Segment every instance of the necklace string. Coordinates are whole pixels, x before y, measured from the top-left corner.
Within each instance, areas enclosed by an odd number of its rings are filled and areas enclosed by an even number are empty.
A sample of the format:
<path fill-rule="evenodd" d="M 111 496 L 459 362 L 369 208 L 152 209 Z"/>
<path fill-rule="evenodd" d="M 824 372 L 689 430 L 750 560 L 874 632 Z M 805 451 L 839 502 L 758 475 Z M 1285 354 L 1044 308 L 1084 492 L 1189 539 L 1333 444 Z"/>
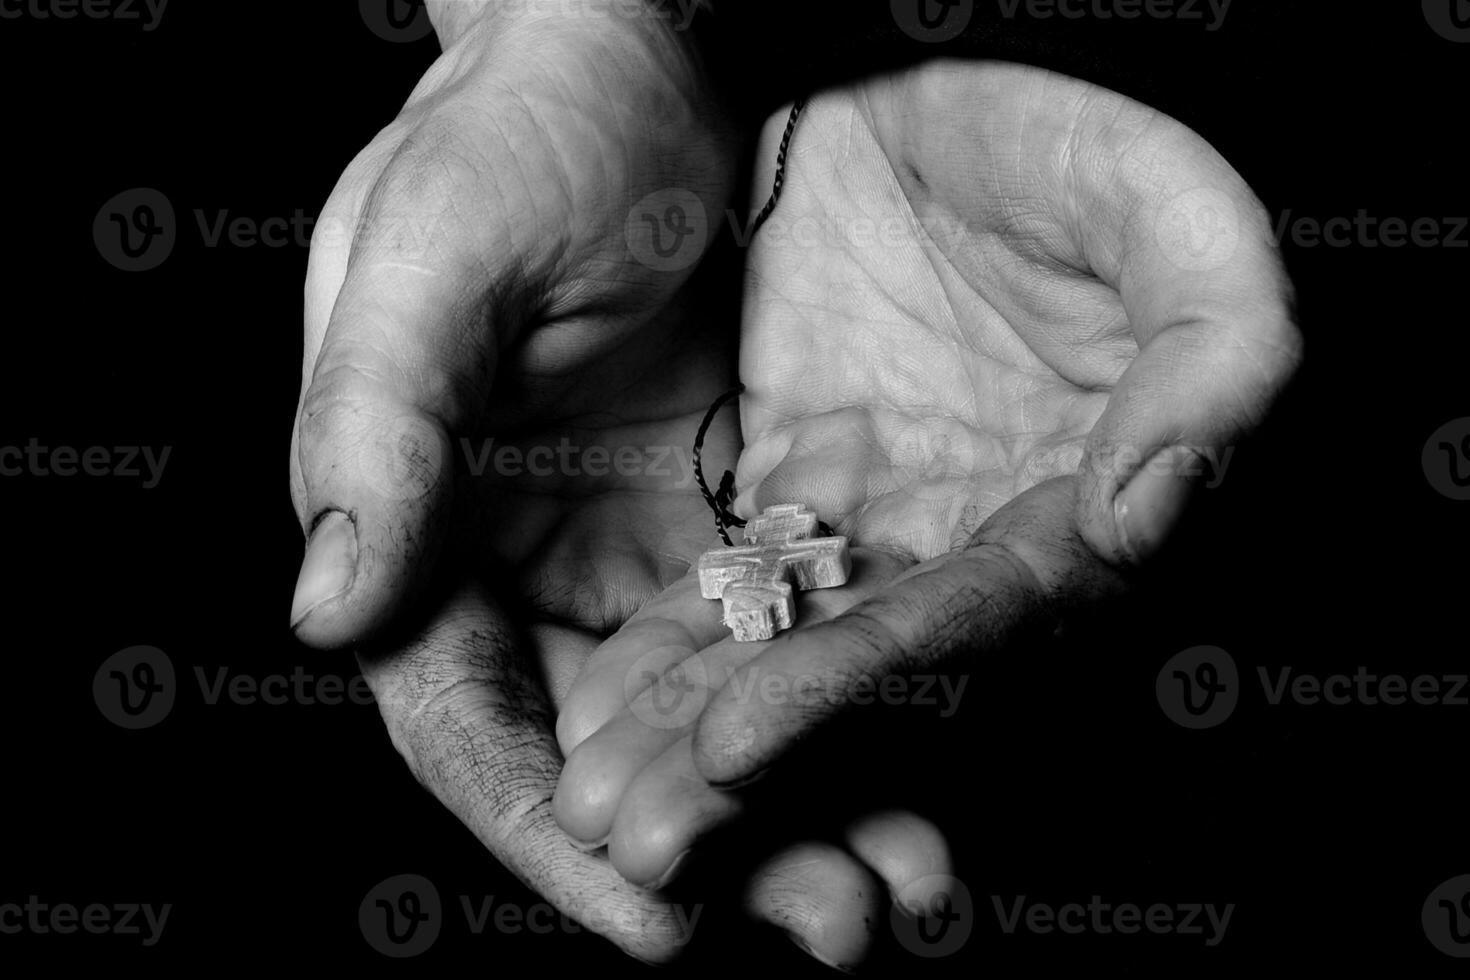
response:
<path fill-rule="evenodd" d="M 717 531 L 727 547 L 733 545 L 728 529 L 745 527 L 747 522 L 733 513 L 729 508 L 737 495 L 734 472 L 726 470 L 717 488 L 712 492 L 702 471 L 702 454 L 704 439 L 720 408 L 744 392 L 743 384 L 720 395 L 707 411 L 697 432 L 692 455 L 692 462 L 697 483 L 706 502 L 714 513 Z M 777 157 L 777 167 L 771 195 L 752 225 L 751 237 L 760 230 L 777 206 L 783 189 L 790 145 L 797 122 L 806 104 L 806 96 L 795 101 L 789 116 Z M 819 522 L 819 527 L 824 534 L 831 534 L 826 525 Z"/>

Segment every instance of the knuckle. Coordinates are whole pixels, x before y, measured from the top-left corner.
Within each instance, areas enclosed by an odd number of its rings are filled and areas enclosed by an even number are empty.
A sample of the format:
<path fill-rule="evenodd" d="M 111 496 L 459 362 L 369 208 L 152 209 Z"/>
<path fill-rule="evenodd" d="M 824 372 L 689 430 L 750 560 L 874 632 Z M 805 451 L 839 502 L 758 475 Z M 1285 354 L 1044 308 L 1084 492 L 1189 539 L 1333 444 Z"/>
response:
<path fill-rule="evenodd" d="M 361 214 L 368 196 L 403 138 L 405 123 L 396 121 L 383 130 L 347 164 L 332 191 L 318 221 L 313 226 L 310 244 L 310 257 L 318 257 L 326 251 L 351 245 L 357 216 Z"/>
<path fill-rule="evenodd" d="M 693 746 L 697 765 L 705 776 L 716 782 L 726 779 L 732 773 L 745 771 L 760 762 L 756 729 L 741 718 L 738 711 L 722 709 L 712 705 L 702 718 L 695 732 Z"/>
<path fill-rule="evenodd" d="M 304 447 L 311 447 L 353 433 L 363 434 L 387 422 L 392 413 L 384 404 L 382 394 L 385 388 L 384 379 L 369 370 L 353 366 L 339 365 L 318 372 L 303 400 L 301 411 L 301 440 Z"/>
<path fill-rule="evenodd" d="M 488 163 L 467 137 L 465 124 L 451 113 L 437 112 L 428 115 L 406 134 L 371 190 L 367 204 L 368 211 L 378 219 L 396 214 L 434 214 L 463 200 L 467 189 L 476 187 L 487 177 Z"/>

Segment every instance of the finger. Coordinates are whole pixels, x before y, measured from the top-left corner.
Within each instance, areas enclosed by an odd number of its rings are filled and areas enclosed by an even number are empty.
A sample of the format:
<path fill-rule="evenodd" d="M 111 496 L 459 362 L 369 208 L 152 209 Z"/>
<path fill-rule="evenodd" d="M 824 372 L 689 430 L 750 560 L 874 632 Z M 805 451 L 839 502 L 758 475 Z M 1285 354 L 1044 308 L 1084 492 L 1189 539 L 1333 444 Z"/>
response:
<path fill-rule="evenodd" d="M 741 817 L 750 804 L 744 796 L 709 785 L 694 768 L 691 739 L 686 736 L 640 772 L 621 802 L 607 845 L 609 858 L 626 879 L 653 890 L 666 888 L 681 876 L 697 852 L 700 839 Z M 950 849 L 938 827 L 913 813 L 895 810 L 873 812 L 853 822 L 845 832 L 846 846 L 884 882 L 890 894 L 923 901 L 922 888 L 951 873 Z"/>
<path fill-rule="evenodd" d="M 553 709 L 558 710 L 564 705 L 577 677 L 597 645 L 596 636 L 585 631 L 557 623 L 539 623 L 528 626 L 526 630 L 531 646 L 537 650 L 543 688 L 549 696 Z"/>
<path fill-rule="evenodd" d="M 1082 247 L 1090 268 L 1118 292 L 1140 351 L 1118 381 L 1086 444 L 1077 519 L 1088 542 L 1106 559 L 1123 565 L 1147 561 L 1168 540 L 1194 490 L 1221 479 L 1239 442 L 1257 428 L 1302 361 L 1302 339 L 1292 317 L 1292 290 L 1272 237 L 1269 215 L 1245 182 L 1206 141 L 1178 123 L 1136 106 L 1127 110 L 1085 114 L 1078 126 L 1073 178 L 1078 212 L 1093 217 L 1082 223 Z"/>
<path fill-rule="evenodd" d="M 712 697 L 700 717 L 693 744 L 698 771 L 716 785 L 747 781 L 834 717 L 854 707 L 901 700 L 915 674 L 958 673 L 958 682 L 944 689 L 957 699 L 967 675 L 988 655 L 1006 650 L 1011 644 L 1054 629 L 1060 617 L 1075 605 L 1087 604 L 1122 587 L 1120 574 L 1100 560 L 1081 538 L 1074 524 L 1075 477 L 1042 482 L 990 516 L 965 549 L 911 568 L 884 589 L 835 618 L 780 635 Z M 740 697 L 740 691 L 783 690 L 804 695 L 777 699 Z"/>
<path fill-rule="evenodd" d="M 738 818 L 744 808 L 739 795 L 712 787 L 697 773 L 692 756 L 691 737 L 686 735 L 638 772 L 619 804 L 607 843 L 608 856 L 615 868 L 628 880 L 654 890 L 668 887 L 683 871 L 699 838 Z"/>
<path fill-rule="evenodd" d="M 617 712 L 569 752 L 553 803 L 559 824 L 584 847 L 598 847 L 609 837 L 627 792 L 641 773 L 692 731 L 702 709 L 738 668 L 760 654 L 766 644 L 736 642 L 719 622 L 720 603 L 700 597 L 695 573 L 662 594 L 594 654 L 563 712 L 558 727 L 564 732 L 582 729 L 604 710 Z M 853 551 L 853 573 L 846 586 L 804 593 L 797 625 L 828 619 L 878 590 L 896 574 L 897 559 L 859 549 Z M 658 800 L 677 793 L 677 789 L 653 792 L 659 781 L 653 777 L 643 783 Z M 743 688 L 739 693 L 742 701 L 761 696 L 762 692 Z M 711 819 L 683 835 L 691 838 L 714 824 Z M 629 859 L 629 867 L 638 868 L 649 862 Z M 704 645 L 698 652 L 683 641 Z"/>
<path fill-rule="evenodd" d="M 468 585 L 437 609 L 427 630 L 405 648 L 360 658 L 394 744 L 418 779 L 473 832 L 499 861 L 557 908 L 636 957 L 656 963 L 670 959 L 689 938 L 689 920 L 684 911 L 628 884 L 605 859 L 575 849 L 556 825 L 549 803 L 561 764 L 551 727 L 551 710 L 529 658 L 515 648 L 510 627 L 489 596 Z"/>
<path fill-rule="evenodd" d="M 762 864 L 753 875 L 745 893 L 748 913 L 785 931 L 791 940 L 823 964 L 849 971 L 866 959 L 874 947 L 881 923 L 885 923 L 888 900 L 882 882 L 856 858 L 830 843 L 809 842 L 787 847 Z"/>
<path fill-rule="evenodd" d="M 628 708 L 629 701 L 649 686 L 672 665 L 717 642 L 729 632 L 722 624 L 720 607 L 701 598 L 697 574 L 692 571 L 641 606 L 616 633 L 594 651 L 572 687 L 557 721 L 557 736 L 563 753 L 569 756 L 589 736 Z"/>
<path fill-rule="evenodd" d="M 472 147 L 462 133 L 474 129 L 453 104 L 437 108 L 414 124 L 376 181 L 362 208 L 345 273 L 302 402 L 297 445 L 304 497 L 300 516 L 309 541 L 292 609 L 292 626 L 303 640 L 320 648 L 350 645 L 376 633 L 407 599 L 438 551 L 451 494 L 450 434 L 471 428 L 486 405 L 501 346 L 513 340 L 524 320 L 528 293 L 554 262 L 553 245 L 527 238 L 527 223 L 509 212 L 501 189 L 532 161 L 518 161 L 499 143 Z M 521 204 L 554 227 L 569 205 L 543 181 L 517 184 Z"/>
<path fill-rule="evenodd" d="M 626 793 L 642 772 L 686 737 L 711 693 L 729 678 L 731 671 L 757 654 L 749 646 L 728 639 L 697 653 L 687 647 L 662 645 L 645 648 L 624 676 L 602 678 L 621 700 L 621 710 L 569 753 L 552 804 L 559 824 L 582 847 L 595 849 L 607 841 Z M 649 639 L 649 631 L 633 629 L 635 639 Z M 647 882 L 658 875 L 635 878 Z M 657 642 L 665 637 L 656 636 L 648 642 Z"/>
<path fill-rule="evenodd" d="M 583 848 L 597 848 L 606 842 L 620 803 L 627 789 L 640 772 L 682 736 L 682 724 L 666 728 L 644 721 L 645 713 L 657 716 L 658 709 L 650 707 L 645 710 L 620 714 L 583 743 L 568 757 L 553 799 L 553 809 L 559 826 Z M 676 688 L 698 685 L 696 696 L 702 699 L 708 694 L 702 679 L 687 682 L 681 679 L 671 683 Z M 674 695 L 677 703 L 687 696 L 681 691 Z"/>
<path fill-rule="evenodd" d="M 296 415 L 293 423 L 290 467 L 292 496 L 298 515 L 306 512 L 307 501 L 299 451 L 300 416 L 336 301 L 345 280 L 352 250 L 353 236 L 369 194 L 402 139 L 407 125 L 395 120 L 350 162 L 339 179 L 312 230 L 304 295 L 302 380 Z"/>
<path fill-rule="evenodd" d="M 900 810 L 886 810 L 868 814 L 855 821 L 846 829 L 845 840 L 848 848 L 882 880 L 895 902 L 902 900 L 913 904 L 905 908 L 910 914 L 923 915 L 931 906 L 932 892 L 936 885 L 952 874 L 953 867 L 949 847 L 941 831 L 931 822 L 913 813 Z"/>

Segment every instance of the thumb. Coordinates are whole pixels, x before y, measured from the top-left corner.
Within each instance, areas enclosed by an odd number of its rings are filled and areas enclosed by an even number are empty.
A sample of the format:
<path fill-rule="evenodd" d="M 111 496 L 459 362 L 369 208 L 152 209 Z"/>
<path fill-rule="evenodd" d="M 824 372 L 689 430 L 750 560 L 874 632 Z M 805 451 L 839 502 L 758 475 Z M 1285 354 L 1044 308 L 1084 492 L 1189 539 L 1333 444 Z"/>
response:
<path fill-rule="evenodd" d="M 352 230 L 351 252 L 314 362 L 308 366 L 294 442 L 298 477 L 297 505 L 307 544 L 291 610 L 291 627 L 307 645 L 328 649 L 354 646 L 381 630 L 411 599 L 437 558 L 451 507 L 454 476 L 451 436 L 474 427 L 488 402 L 501 339 L 514 331 L 510 309 L 524 279 L 506 270 L 521 268 L 509 240 L 473 178 L 435 158 L 444 141 L 417 137 L 403 144 L 377 179 Z M 330 251 L 330 243 L 313 241 L 313 251 Z"/>
<path fill-rule="evenodd" d="M 303 527 L 309 537 L 290 612 L 292 629 L 309 645 L 327 648 L 353 646 L 379 630 L 403 604 L 437 555 L 452 494 L 453 472 L 447 428 L 421 393 L 393 378 L 395 371 L 376 355 L 329 344 L 322 353 L 336 364 L 318 370 L 306 394 L 298 438 L 300 466 L 307 496 Z"/>
<path fill-rule="evenodd" d="M 1260 425 L 1300 364 L 1302 339 L 1292 317 L 1291 287 L 1271 238 L 1267 213 L 1240 177 L 1217 159 L 1204 173 L 1184 171 L 1171 186 L 1146 196 L 1114 245 L 1122 269 L 1115 279 L 1140 351 L 1119 380 L 1086 444 L 1077 521 L 1095 552 L 1117 566 L 1147 562 L 1168 539 L 1198 487 L 1219 485 L 1239 443 Z"/>

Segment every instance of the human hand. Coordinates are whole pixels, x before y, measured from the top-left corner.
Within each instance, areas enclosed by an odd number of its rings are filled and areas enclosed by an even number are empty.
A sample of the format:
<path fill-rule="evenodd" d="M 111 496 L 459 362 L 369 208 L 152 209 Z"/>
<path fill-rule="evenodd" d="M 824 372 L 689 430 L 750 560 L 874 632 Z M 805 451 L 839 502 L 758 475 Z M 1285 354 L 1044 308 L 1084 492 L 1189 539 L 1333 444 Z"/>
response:
<path fill-rule="evenodd" d="M 709 517 L 685 474 L 666 460 L 689 446 L 700 414 L 733 377 L 734 324 L 692 313 L 691 272 L 709 235 L 690 236 L 697 249 L 669 256 L 638 236 L 643 213 L 693 196 L 707 213 L 721 213 L 733 182 L 733 148 L 689 55 L 657 18 L 623 20 L 613 11 L 578 22 L 462 4 L 432 7 L 446 49 L 398 119 L 351 165 L 334 193 L 318 229 L 357 228 L 353 240 L 316 236 L 308 279 L 304 389 L 293 440 L 292 481 L 297 513 L 311 536 L 291 623 L 304 643 L 325 648 L 356 646 L 394 742 L 414 772 L 510 869 L 565 912 L 644 960 L 667 960 L 689 939 L 691 912 L 623 882 L 604 858 L 572 847 L 553 823 L 548 802 L 562 763 L 551 730 L 552 711 L 588 651 L 713 542 Z M 874 894 L 862 872 L 813 843 L 777 852 L 750 876 L 748 906 L 759 918 L 817 929 L 853 926 Z M 887 846 L 903 824 L 884 817 L 853 826 L 849 835 L 857 851 Z M 709 434 L 710 450 L 734 458 L 739 437 L 726 419 Z M 511 465 L 474 472 L 506 447 L 515 450 Z M 930 838 L 905 830 L 893 847 L 923 847 Z M 471 473 L 450 461 L 462 447 Z"/>
<path fill-rule="evenodd" d="M 560 827 L 585 850 L 605 846 L 610 863 L 628 880 L 656 891 L 679 886 L 700 838 L 751 810 L 762 811 L 745 793 L 709 786 L 696 770 L 690 746 L 701 708 L 764 644 L 735 642 L 722 624 L 720 603 L 701 600 L 697 571 L 690 573 L 643 606 L 588 659 L 560 706 L 556 734 L 567 760 L 552 804 Z M 763 808 L 772 819 L 767 826 L 746 824 L 719 847 L 700 850 L 694 864 L 716 863 L 725 872 L 749 870 L 729 858 L 731 850 L 757 867 L 745 890 L 747 911 L 784 929 L 797 944 L 824 963 L 851 969 L 880 949 L 892 907 L 930 909 L 951 884 L 950 846 L 937 826 L 913 811 L 915 793 L 896 793 L 861 750 L 848 758 L 826 762 L 819 791 L 808 778 L 800 787 L 767 785 L 774 803 Z M 798 627 L 827 619 L 874 593 L 903 568 L 901 560 L 881 552 L 855 549 L 851 580 L 842 587 L 808 593 L 799 610 Z"/>
<path fill-rule="evenodd" d="M 1265 212 L 1239 176 L 1196 134 L 1144 106 L 1082 82 L 1016 65 L 940 62 L 814 97 L 795 132 L 782 201 L 750 253 L 741 348 L 743 454 L 737 472 L 737 511 L 748 518 L 772 503 L 802 502 L 852 541 L 887 556 L 887 573 L 798 599 L 798 627 L 767 643 L 733 645 L 709 624 L 719 607 L 679 584 L 657 600 L 662 632 L 643 641 L 636 620 L 594 654 L 559 724 L 578 739 L 557 793 L 562 824 L 580 834 L 607 826 L 641 875 L 741 812 L 740 795 L 725 788 L 752 779 L 838 714 L 867 701 L 874 680 L 945 671 L 967 672 L 1034 631 L 1052 630 L 1066 613 L 1116 593 L 1167 541 L 1185 505 L 1200 457 L 1218 465 L 1261 420 L 1300 360 L 1300 340 L 1290 317 L 1290 289 L 1272 245 Z M 606 768 L 634 725 L 608 701 L 609 679 L 652 643 L 686 648 L 679 675 L 708 678 L 698 718 L 685 719 L 677 741 L 642 735 L 637 756 Z M 772 118 L 759 160 L 771 160 L 785 113 Z M 639 832 L 641 814 L 661 811 L 684 819 Z M 779 690 L 815 695 L 774 699 L 747 696 L 772 680 Z"/>
<path fill-rule="evenodd" d="M 678 469 L 653 465 L 644 450 L 689 445 L 700 413 L 732 377 L 733 325 L 691 314 L 690 288 L 704 235 L 674 261 L 649 263 L 637 237 L 638 202 L 676 186 L 719 214 L 734 187 L 735 149 L 686 43 L 657 18 L 627 17 L 628 5 L 589 4 L 582 17 L 553 6 L 448 4 L 434 7 L 445 48 L 398 117 L 351 163 L 331 197 L 313 242 L 306 294 L 304 379 L 291 459 L 294 503 L 310 540 L 291 618 L 297 637 L 318 649 L 361 648 L 360 660 L 394 742 L 416 775 L 504 864 L 563 911 L 645 960 L 666 960 L 689 937 L 679 909 L 624 883 L 603 859 L 577 851 L 554 826 L 548 804 L 560 767 L 548 693 L 597 640 L 684 569 L 679 558 L 709 537 L 709 515 Z M 734 452 L 737 435 L 729 423 L 711 433 L 711 447 Z M 518 450 L 512 473 L 494 459 L 504 445 Z"/>

